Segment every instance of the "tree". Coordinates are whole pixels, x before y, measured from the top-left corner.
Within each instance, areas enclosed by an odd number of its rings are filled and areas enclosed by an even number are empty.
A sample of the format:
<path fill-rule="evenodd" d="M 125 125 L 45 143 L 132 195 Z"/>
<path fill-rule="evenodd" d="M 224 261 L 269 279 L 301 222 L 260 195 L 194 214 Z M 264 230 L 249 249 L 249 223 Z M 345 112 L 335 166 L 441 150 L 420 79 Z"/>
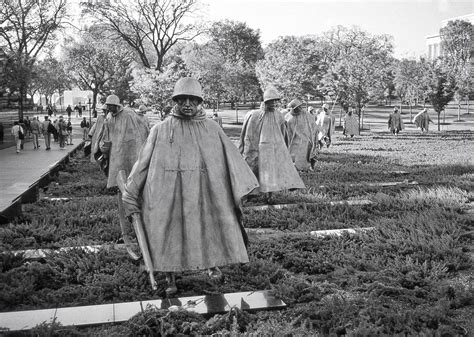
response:
<path fill-rule="evenodd" d="M 114 91 L 119 82 L 120 84 L 123 78 L 128 78 L 131 73 L 131 66 L 133 59 L 132 53 L 127 49 L 123 48 L 112 41 L 104 41 L 101 38 L 102 27 L 98 26 L 92 26 L 88 30 L 84 31 L 79 40 L 71 42 L 69 46 L 65 48 L 63 58 L 69 73 L 72 74 L 73 78 L 80 88 L 91 90 L 93 92 L 92 103 L 92 109 L 95 109 L 98 93 L 104 94 L 107 92 Z"/>
<path fill-rule="evenodd" d="M 390 68 L 393 61 L 391 55 L 393 47 L 390 38 L 385 35 L 372 35 L 363 31 L 356 27 L 350 29 L 340 26 L 326 34 L 326 39 L 328 40 L 334 60 L 330 65 L 328 70 L 322 80 L 322 88 L 328 94 L 337 97 L 342 105 L 354 106 L 357 110 L 360 123 L 362 109 L 370 100 L 377 97 L 378 88 L 386 81 L 388 74 L 386 70 Z"/>
<path fill-rule="evenodd" d="M 265 59 L 257 62 L 256 69 L 259 81 L 263 87 L 269 84 L 273 84 L 284 96 L 291 97 L 304 97 L 308 94 L 315 96 L 321 95 L 318 89 L 318 85 L 327 68 L 327 57 L 323 41 L 316 37 L 298 37 L 289 36 L 282 37 L 268 45 L 265 49 Z"/>
<path fill-rule="evenodd" d="M 405 100 L 409 103 L 410 109 L 410 122 L 412 119 L 412 109 L 413 103 L 417 101 L 420 96 L 422 91 L 422 87 L 421 83 L 424 77 L 423 72 L 423 68 L 421 64 L 415 60 L 403 59 L 394 63 L 394 67 L 395 75 L 394 79 L 395 87 L 401 100 Z"/>
<path fill-rule="evenodd" d="M 250 99 L 254 99 L 259 90 L 259 86 L 255 70 L 255 65 L 257 61 L 263 58 L 263 51 L 261 45 L 259 31 L 248 27 L 245 23 L 226 20 L 213 23 L 208 33 L 209 40 L 205 43 L 200 45 L 194 44 L 184 57 L 186 64 L 193 76 L 199 78 L 209 99 L 215 103 L 215 107 L 218 107 L 220 101 L 224 99 L 230 100 L 232 104 L 241 100 L 246 101 Z"/>
<path fill-rule="evenodd" d="M 456 80 L 457 83 L 456 88 L 455 97 L 458 104 L 458 121 L 460 118 L 460 104 L 462 99 L 469 96 L 473 83 L 470 73 L 470 59 L 473 34 L 473 26 L 470 22 L 461 20 L 456 20 L 454 21 L 449 21 L 447 25 L 440 30 L 441 42 L 441 48 L 443 52 L 443 61 Z"/>
<path fill-rule="evenodd" d="M 66 0 L 44 0 L 40 1 L 24 0 L 16 0 L 14 1 L 2 1 L 0 8 L 0 47 L 4 49 L 9 58 L 9 73 L 17 73 L 17 79 L 10 77 L 12 84 L 19 93 L 19 118 L 23 118 L 23 103 L 26 97 L 27 89 L 32 77 L 30 72 L 37 58 L 47 42 L 53 38 L 55 33 L 61 26 L 62 21 L 65 17 L 66 13 Z"/>
<path fill-rule="evenodd" d="M 94 3 L 88 2 L 82 3 L 86 8 L 85 12 L 95 17 L 100 23 L 105 25 L 112 38 L 122 39 L 138 56 L 143 66 L 162 72 L 166 55 L 174 45 L 181 41 L 190 41 L 202 33 L 203 29 L 195 20 L 199 9 L 198 0 L 157 0 L 153 1 L 145 0 L 128 1 L 124 0 L 118 0 L 113 2 L 103 1 Z"/>
<path fill-rule="evenodd" d="M 65 89 L 70 88 L 71 84 L 71 81 L 64 68 L 64 64 L 50 56 L 49 55 L 46 59 L 36 62 L 34 75 L 30 88 L 45 96 L 46 100 L 46 104 L 52 104 L 51 99 L 54 93 L 58 93 L 62 95 Z"/>
<path fill-rule="evenodd" d="M 454 77 L 440 60 L 436 60 L 428 64 L 428 68 L 424 80 L 427 84 L 428 88 L 427 93 L 428 98 L 434 109 L 437 113 L 438 119 L 438 131 L 440 131 L 440 117 L 441 111 L 443 111 L 445 107 L 452 99 L 455 93 L 456 87 L 456 81 Z"/>

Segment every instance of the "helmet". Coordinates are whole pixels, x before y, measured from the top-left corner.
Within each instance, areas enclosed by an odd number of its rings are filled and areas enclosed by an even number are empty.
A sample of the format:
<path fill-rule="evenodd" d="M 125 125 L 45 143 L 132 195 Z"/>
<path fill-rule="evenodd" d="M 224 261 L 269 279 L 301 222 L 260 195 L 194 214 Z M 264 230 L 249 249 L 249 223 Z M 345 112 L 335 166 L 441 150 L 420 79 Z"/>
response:
<path fill-rule="evenodd" d="M 140 105 L 138 109 L 139 111 L 139 112 L 143 113 L 149 110 L 146 106 L 142 104 L 143 105 Z"/>
<path fill-rule="evenodd" d="M 109 95 L 106 99 L 105 105 L 115 105 L 119 106 L 121 105 L 120 102 L 119 97 L 116 95 Z"/>
<path fill-rule="evenodd" d="M 303 103 L 298 99 L 293 99 L 288 105 L 289 108 L 294 109 L 302 105 Z"/>
<path fill-rule="evenodd" d="M 263 98 L 265 103 L 268 101 L 273 100 L 280 99 L 280 95 L 275 87 L 271 86 L 269 86 L 264 92 Z"/>
<path fill-rule="evenodd" d="M 189 77 L 183 77 L 178 80 L 175 85 L 172 97 L 172 99 L 174 99 L 178 96 L 183 95 L 194 96 L 199 98 L 203 101 L 203 97 L 202 88 L 200 84 L 196 79 Z"/>
<path fill-rule="evenodd" d="M 329 105 L 326 103 L 325 102 L 322 106 L 323 109 L 329 109 Z"/>

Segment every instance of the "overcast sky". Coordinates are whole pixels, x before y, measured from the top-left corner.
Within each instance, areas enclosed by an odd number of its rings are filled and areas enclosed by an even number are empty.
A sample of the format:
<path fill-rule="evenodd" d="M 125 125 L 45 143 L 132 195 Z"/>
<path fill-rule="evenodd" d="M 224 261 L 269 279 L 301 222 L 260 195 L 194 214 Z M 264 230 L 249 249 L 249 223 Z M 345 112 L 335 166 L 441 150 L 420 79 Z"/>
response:
<path fill-rule="evenodd" d="M 426 36 L 438 34 L 442 19 L 474 13 L 474 0 L 336 0 L 202 0 L 207 4 L 206 13 L 211 21 L 226 19 L 245 22 L 249 27 L 260 30 L 262 41 L 264 45 L 274 40 L 280 36 L 293 35 L 297 36 L 311 34 L 318 34 L 338 25 L 350 26 L 355 25 L 373 34 L 389 34 L 394 37 L 395 57 L 418 57 L 426 53 Z"/>

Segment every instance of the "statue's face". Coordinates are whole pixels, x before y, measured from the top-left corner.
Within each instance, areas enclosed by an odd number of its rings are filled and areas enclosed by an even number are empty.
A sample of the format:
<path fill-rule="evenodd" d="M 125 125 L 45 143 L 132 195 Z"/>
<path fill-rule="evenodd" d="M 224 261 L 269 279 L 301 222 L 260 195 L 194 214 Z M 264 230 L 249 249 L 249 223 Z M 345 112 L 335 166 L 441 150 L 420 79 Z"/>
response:
<path fill-rule="evenodd" d="M 201 104 L 202 102 L 200 98 L 195 96 L 183 95 L 182 96 L 178 96 L 174 99 L 177 104 L 177 109 L 179 114 L 186 117 L 190 118 L 196 116 L 198 113 L 202 108 Z"/>
<path fill-rule="evenodd" d="M 270 100 L 266 102 L 265 103 L 265 110 L 271 112 L 275 111 L 279 104 L 279 100 L 275 99 L 276 100 Z"/>
<path fill-rule="evenodd" d="M 107 110 L 113 114 L 111 115 L 115 115 L 114 116 L 118 113 L 119 109 L 119 106 L 118 105 L 110 104 L 105 105 L 107 106 Z"/>

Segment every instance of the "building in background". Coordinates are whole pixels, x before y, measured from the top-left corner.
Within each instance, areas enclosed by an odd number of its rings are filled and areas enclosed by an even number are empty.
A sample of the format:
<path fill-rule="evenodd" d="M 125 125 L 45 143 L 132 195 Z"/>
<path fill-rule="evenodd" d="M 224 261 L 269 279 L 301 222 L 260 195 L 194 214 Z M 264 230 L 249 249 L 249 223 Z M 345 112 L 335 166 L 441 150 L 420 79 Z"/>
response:
<path fill-rule="evenodd" d="M 426 37 L 427 53 L 427 58 L 430 60 L 436 59 L 437 57 L 442 56 L 443 52 L 441 46 L 441 38 L 438 31 L 438 34 Z M 451 18 L 441 21 L 441 25 L 440 29 L 444 27 L 451 21 L 460 20 L 467 21 L 474 25 L 474 13 L 465 15 Z M 471 45 L 471 65 L 473 61 L 472 53 L 473 53 Z"/>

